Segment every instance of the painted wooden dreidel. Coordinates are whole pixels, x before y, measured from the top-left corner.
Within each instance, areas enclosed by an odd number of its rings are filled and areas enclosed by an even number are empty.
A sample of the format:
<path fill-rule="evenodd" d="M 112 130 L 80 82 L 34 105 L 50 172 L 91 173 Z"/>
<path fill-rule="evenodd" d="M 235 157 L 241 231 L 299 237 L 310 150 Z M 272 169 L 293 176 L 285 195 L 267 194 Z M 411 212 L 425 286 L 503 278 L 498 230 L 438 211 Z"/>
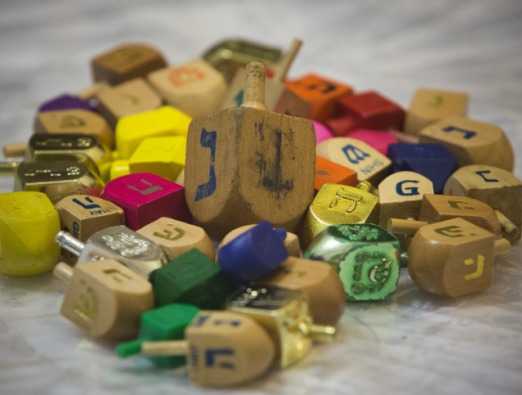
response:
<path fill-rule="evenodd" d="M 72 195 L 64 198 L 55 204 L 59 213 L 62 227 L 62 229 L 70 233 L 76 238 L 83 242 L 87 240 L 90 236 L 98 231 L 108 227 L 124 224 L 124 212 L 120 207 L 108 201 L 98 197 L 85 195 Z"/>
<path fill-rule="evenodd" d="M 219 312 L 210 312 L 204 311 L 195 317 L 191 325 L 186 328 L 185 335 L 185 340 L 169 341 L 148 341 L 141 343 L 139 352 L 143 355 L 156 357 L 160 356 L 167 357 L 182 356 L 187 359 L 188 374 L 192 382 L 205 387 L 228 387 L 235 386 L 249 382 L 266 373 L 273 363 L 275 356 L 275 347 L 270 337 L 262 326 L 249 317 L 227 311 Z"/>
<path fill-rule="evenodd" d="M 288 256 L 283 240 L 286 235 L 282 237 L 280 233 L 275 230 L 270 223 L 263 221 L 244 232 L 219 248 L 217 259 L 223 273 L 237 283 L 247 283 L 268 275 L 276 270 Z"/>
<path fill-rule="evenodd" d="M 0 274 L 8 276 L 31 276 L 51 271 L 59 258 L 59 248 L 53 241 L 60 228 L 60 222 L 58 213 L 47 196 L 39 192 L 12 192 L 0 194 Z"/>
<path fill-rule="evenodd" d="M 307 246 L 318 234 L 329 226 L 335 224 L 343 224 L 373 222 L 377 219 L 377 213 L 378 197 L 373 193 L 371 184 L 367 182 L 361 182 L 356 187 L 334 184 L 324 184 L 318 192 L 308 210 L 305 220 L 302 233 L 303 244 Z"/>
<path fill-rule="evenodd" d="M 277 271 L 269 277 L 259 280 L 260 284 L 275 286 L 302 292 L 306 295 L 308 302 L 312 319 L 318 324 L 335 326 L 344 312 L 345 302 L 345 296 L 343 286 L 335 269 L 328 263 L 293 257 L 289 257 Z"/>
<path fill-rule="evenodd" d="M 379 224 L 383 227 L 387 226 L 388 219 L 392 217 L 397 218 L 417 218 L 419 213 L 424 194 L 433 194 L 433 183 L 427 178 L 418 173 L 407 171 L 402 171 L 390 175 L 381 182 L 378 187 L 379 203 Z"/>
<path fill-rule="evenodd" d="M 347 301 L 376 301 L 383 300 L 393 293 L 396 289 L 400 273 L 400 267 L 403 262 L 399 240 L 394 236 L 376 225 L 370 224 L 344 224 L 330 226 L 317 236 L 304 254 L 305 258 L 324 261 L 333 265 L 337 270 L 343 285 Z"/>
<path fill-rule="evenodd" d="M 143 77 L 156 70 L 166 67 L 167 63 L 164 57 L 159 50 L 147 44 L 137 43 L 125 43 L 112 48 L 98 55 L 91 60 L 91 67 L 92 77 L 94 81 L 104 81 L 112 85 L 118 84 L 136 78 Z"/>
<path fill-rule="evenodd" d="M 35 118 L 33 127 L 35 133 L 64 134 L 69 134 L 74 133 L 91 135 L 96 138 L 102 144 L 108 147 L 112 147 L 114 143 L 114 138 L 112 130 L 106 120 L 98 114 L 91 111 L 75 109 L 69 110 L 61 110 L 38 113 Z"/>
<path fill-rule="evenodd" d="M 62 110 L 66 110 L 79 109 L 89 111 L 96 111 L 96 107 L 92 105 L 92 103 L 78 96 L 69 94 L 61 94 L 46 101 L 41 104 L 38 108 L 38 112 L 57 111 Z"/>
<path fill-rule="evenodd" d="M 450 117 L 429 125 L 421 130 L 419 134 L 420 143 L 439 143 L 445 145 L 454 155 L 457 159 L 460 166 L 475 164 L 480 164 L 498 167 L 509 171 L 513 171 L 514 161 L 513 149 L 503 130 L 494 124 L 484 122 L 480 122 L 464 117 Z"/>
<path fill-rule="evenodd" d="M 171 260 L 194 248 L 196 248 L 210 259 L 214 259 L 215 255 L 215 251 L 213 243 L 203 228 L 167 217 L 162 217 L 139 229 L 138 233 L 148 238 L 161 247 L 166 254 L 169 260 Z"/>
<path fill-rule="evenodd" d="M 457 161 L 453 154 L 444 146 L 440 144 L 416 144 L 398 143 L 396 144 L 391 144 L 388 149 L 388 155 L 392 162 L 392 172 L 407 171 L 412 171 L 420 174 L 431 180 L 433 184 L 434 193 L 442 193 L 445 183 L 449 176 L 457 169 L 458 165 Z"/>
<path fill-rule="evenodd" d="M 423 226 L 418 230 L 410 244 L 408 251 L 408 270 L 416 285 L 427 292 L 444 296 L 457 297 L 479 292 L 489 287 L 492 281 L 494 257 L 507 251 L 511 244 L 505 239 L 499 239 L 492 233 L 461 218 L 452 219 Z"/>
<path fill-rule="evenodd" d="M 125 215 L 126 223 L 129 228 L 136 230 L 148 224 L 161 217 L 169 217 L 185 221 L 190 220 L 190 215 L 186 207 L 184 189 L 183 187 L 162 177 L 149 173 L 133 173 L 110 181 L 105 187 L 102 193 L 101 197 L 114 203 L 123 208 Z"/>
<path fill-rule="evenodd" d="M 74 255 L 78 257 L 78 262 L 82 262 L 103 259 L 110 259 L 115 260 L 126 266 L 136 273 L 147 279 L 152 271 L 160 268 L 167 263 L 167 259 L 160 247 L 155 244 L 150 240 L 126 227 L 121 225 L 110 227 L 100 230 L 89 237 L 85 243 L 77 239 L 67 232 L 61 231 L 56 235 L 56 241 L 58 245 Z"/>
<path fill-rule="evenodd" d="M 409 133 L 418 134 L 424 128 L 430 124 L 437 121 L 454 116 L 465 116 L 467 113 L 469 99 L 467 93 L 451 91 L 422 88 L 416 91 L 407 111 L 404 129 L 405 132 Z"/>
<path fill-rule="evenodd" d="M 346 167 L 330 161 L 317 155 L 316 160 L 316 170 L 314 184 L 314 188 L 317 193 L 324 184 L 338 184 L 354 186 L 357 184 L 357 173 L 354 171 Z"/>
<path fill-rule="evenodd" d="M 264 220 L 291 229 L 296 226 L 313 197 L 313 189 L 315 158 L 315 139 L 312 123 L 307 120 L 265 111 L 264 100 L 265 70 L 262 64 L 254 62 L 247 66 L 246 100 L 240 108 L 229 108 L 211 116 L 192 120 L 188 136 L 185 175 L 185 189 L 188 206 L 195 220 L 204 226 L 209 233 L 215 236 L 221 236 L 235 227 Z"/>
<path fill-rule="evenodd" d="M 360 129 L 356 129 L 349 132 L 348 135 L 350 138 L 354 138 L 360 140 L 364 142 L 378 151 L 383 155 L 387 155 L 389 146 L 398 142 L 396 135 L 391 131 L 382 130 Z"/>
<path fill-rule="evenodd" d="M 283 242 L 289 256 L 300 257 L 302 256 L 299 239 L 297 235 L 291 232 L 287 231 L 283 228 L 275 228 L 275 230 L 283 240 Z M 228 233 L 224 237 L 219 244 L 218 248 L 218 252 L 221 247 L 233 240 L 256 225 L 257 224 L 248 224 L 234 229 Z"/>
<path fill-rule="evenodd" d="M 444 190 L 444 194 L 467 196 L 484 202 L 493 208 L 502 228 L 502 235 L 513 243 L 520 239 L 522 222 L 522 181 L 506 170 L 491 166 L 485 165 L 470 165 L 461 168 L 454 172 L 447 181 Z"/>
<path fill-rule="evenodd" d="M 152 286 L 148 281 L 113 259 L 102 260 L 79 263 L 73 268 L 63 262 L 58 264 L 54 270 L 54 275 L 66 282 L 67 286 L 60 313 L 79 327 L 85 330 L 90 337 L 118 340 L 133 338 L 137 334 L 140 314 L 152 308 L 154 304 Z"/>
<path fill-rule="evenodd" d="M 287 367 L 305 358 L 310 351 L 313 340 L 323 341 L 332 338 L 337 330 L 332 326 L 315 324 L 311 317 L 305 293 L 275 286 L 263 285 L 252 285 L 241 289 L 231 298 L 227 305 L 228 310 L 250 317 L 263 326 L 276 346 L 276 356 L 281 368 Z"/>
<path fill-rule="evenodd" d="M 315 132 L 316 140 L 316 144 L 318 144 L 325 140 L 326 140 L 333 137 L 333 135 L 330 129 L 325 125 L 324 124 L 317 121 L 313 121 L 313 124 Z"/>
<path fill-rule="evenodd" d="M 373 183 L 377 183 L 385 177 L 391 163 L 388 158 L 376 150 L 360 140 L 344 137 L 337 137 L 326 140 L 317 145 L 316 151 L 317 155 L 348 168 L 356 172 L 359 181 L 368 181 Z"/>

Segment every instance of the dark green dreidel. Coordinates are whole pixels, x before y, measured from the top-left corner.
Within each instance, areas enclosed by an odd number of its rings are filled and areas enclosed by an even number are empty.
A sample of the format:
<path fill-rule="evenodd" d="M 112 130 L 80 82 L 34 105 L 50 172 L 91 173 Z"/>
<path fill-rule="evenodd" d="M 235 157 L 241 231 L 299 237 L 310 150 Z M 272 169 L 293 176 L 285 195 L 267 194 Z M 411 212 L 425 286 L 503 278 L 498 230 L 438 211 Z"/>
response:
<path fill-rule="evenodd" d="M 399 240 L 391 234 L 376 225 L 370 224 L 342 224 L 328 227 L 316 237 L 305 252 L 304 257 L 308 259 L 325 261 L 335 266 L 342 281 L 347 300 L 352 301 L 376 301 L 383 300 L 395 291 L 399 278 L 401 262 L 401 253 Z"/>
<path fill-rule="evenodd" d="M 141 350 L 141 346 L 143 342 L 151 341 L 182 340 L 185 336 L 185 328 L 189 325 L 200 310 L 195 306 L 187 304 L 180 304 L 174 303 L 150 310 L 142 314 L 140 320 L 140 331 L 137 339 L 121 343 L 116 347 L 116 352 L 121 358 L 125 358 L 140 354 Z M 185 356 L 158 356 L 149 358 L 157 366 L 163 368 L 173 368 L 184 365 L 186 361 Z"/>

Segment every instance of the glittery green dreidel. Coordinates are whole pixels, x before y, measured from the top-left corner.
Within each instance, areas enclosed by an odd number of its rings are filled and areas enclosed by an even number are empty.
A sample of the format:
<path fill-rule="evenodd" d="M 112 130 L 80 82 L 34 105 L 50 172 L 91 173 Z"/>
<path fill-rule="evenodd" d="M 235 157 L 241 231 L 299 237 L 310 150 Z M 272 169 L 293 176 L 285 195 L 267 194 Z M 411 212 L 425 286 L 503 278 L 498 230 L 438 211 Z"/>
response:
<path fill-rule="evenodd" d="M 399 277 L 401 262 L 401 253 L 399 240 L 391 234 L 376 225 L 370 224 L 343 224 L 330 226 L 318 235 L 305 252 L 304 257 L 308 259 L 325 261 L 330 263 L 336 267 L 343 285 L 348 301 L 375 301 L 384 299 L 395 291 Z"/>
<path fill-rule="evenodd" d="M 153 285 L 156 306 L 161 306 L 173 303 L 185 303 L 194 305 L 201 309 L 221 309 L 229 295 L 238 288 L 223 275 L 218 264 L 212 261 L 197 249 L 193 249 L 177 257 L 161 268 L 151 273 L 150 280 Z"/>

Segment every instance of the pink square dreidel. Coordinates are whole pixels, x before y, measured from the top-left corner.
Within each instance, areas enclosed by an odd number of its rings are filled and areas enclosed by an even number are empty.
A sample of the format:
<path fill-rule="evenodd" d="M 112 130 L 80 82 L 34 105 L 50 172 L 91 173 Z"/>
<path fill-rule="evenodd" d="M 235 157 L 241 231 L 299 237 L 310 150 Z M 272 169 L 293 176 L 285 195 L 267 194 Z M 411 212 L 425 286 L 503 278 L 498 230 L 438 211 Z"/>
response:
<path fill-rule="evenodd" d="M 161 217 L 169 217 L 187 222 L 190 222 L 191 217 L 186 204 L 183 186 L 151 173 L 133 173 L 115 179 L 106 184 L 101 197 L 114 203 L 119 206 L 125 211 L 126 223 L 129 228 L 136 230 L 152 222 Z"/>
<path fill-rule="evenodd" d="M 366 143 L 384 155 L 387 155 L 388 151 L 388 146 L 391 144 L 397 143 L 398 141 L 394 133 L 390 131 L 379 130 L 361 129 L 357 129 L 348 133 L 347 137 L 354 138 L 362 141 Z"/>
<path fill-rule="evenodd" d="M 332 137 L 334 137 L 333 136 L 329 128 L 323 124 L 317 121 L 313 121 L 313 124 L 315 132 L 316 140 L 316 144 L 318 144 L 323 141 Z"/>

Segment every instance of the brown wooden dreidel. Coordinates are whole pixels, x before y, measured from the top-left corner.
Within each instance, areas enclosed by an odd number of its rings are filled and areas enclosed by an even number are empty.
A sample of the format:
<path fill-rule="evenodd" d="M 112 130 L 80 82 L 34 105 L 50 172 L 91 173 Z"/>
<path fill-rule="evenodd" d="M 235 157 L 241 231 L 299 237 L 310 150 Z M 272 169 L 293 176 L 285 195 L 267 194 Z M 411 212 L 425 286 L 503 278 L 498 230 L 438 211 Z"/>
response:
<path fill-rule="evenodd" d="M 266 220 L 277 226 L 284 226 L 291 230 L 296 226 L 313 197 L 315 158 L 315 138 L 312 123 L 305 119 L 273 113 L 266 110 L 264 103 L 265 77 L 264 66 L 257 61 L 247 65 L 246 99 L 241 107 L 227 109 L 210 116 L 194 119 L 189 128 L 185 174 L 185 189 L 187 203 L 196 221 L 202 224 L 209 233 L 220 237 L 230 230 L 239 226 Z"/>

